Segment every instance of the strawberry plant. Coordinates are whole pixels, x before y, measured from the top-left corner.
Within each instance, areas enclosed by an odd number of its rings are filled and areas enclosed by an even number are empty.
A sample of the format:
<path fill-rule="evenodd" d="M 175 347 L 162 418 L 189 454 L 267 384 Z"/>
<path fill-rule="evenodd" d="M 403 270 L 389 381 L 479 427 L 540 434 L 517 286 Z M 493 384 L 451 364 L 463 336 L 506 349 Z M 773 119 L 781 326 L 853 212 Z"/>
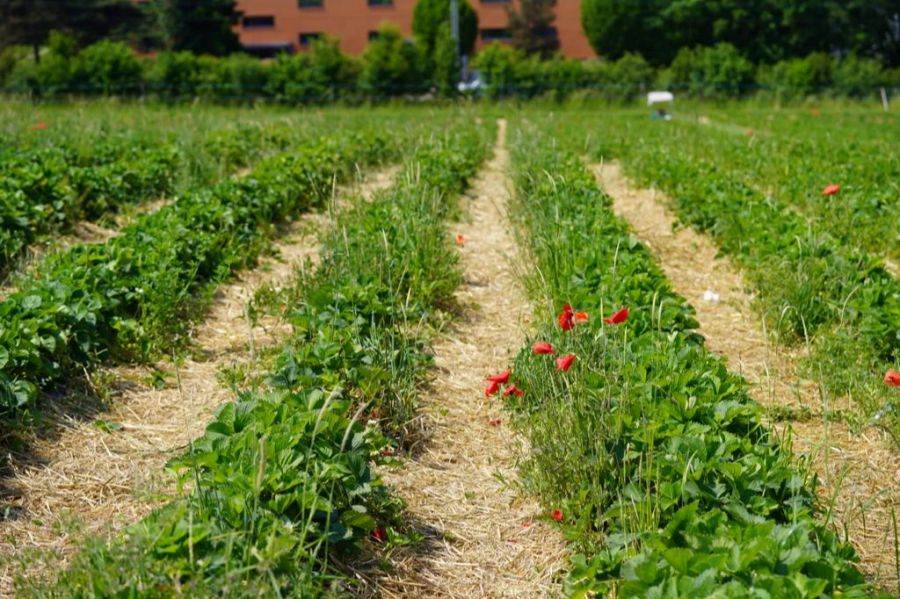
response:
<path fill-rule="evenodd" d="M 855 554 L 823 522 L 814 490 L 817 482 L 792 462 L 791 454 L 763 424 L 762 408 L 748 397 L 745 380 L 729 372 L 722 360 L 705 350 L 688 302 L 673 292 L 646 249 L 632 237 L 626 224 L 613 214 L 610 202 L 574 155 L 556 148 L 531 128 L 514 147 L 516 198 L 515 211 L 538 271 L 530 286 L 539 301 L 548 306 L 571 305 L 572 320 L 540 310 L 546 324 L 516 359 L 511 376 L 525 393 L 505 398 L 532 450 L 525 456 L 522 473 L 527 486 L 560 511 L 560 521 L 576 550 L 566 587 L 569 596 L 612 595 L 623 597 L 682 596 L 865 597 L 873 594 L 854 564 Z M 553 356 L 575 356 L 564 369 Z M 576 310 L 586 313 L 579 323 L 574 320 Z"/>
<path fill-rule="evenodd" d="M 0 357 L 0 418 L 7 426 L 26 415 L 38 388 L 46 388 L 100 360 L 137 360 L 184 342 L 182 335 L 192 320 L 202 314 L 210 292 L 234 270 L 255 260 L 275 231 L 274 224 L 290 219 L 295 212 L 319 205 L 329 196 L 334 177 L 343 178 L 350 174 L 354 164 L 364 159 L 389 159 L 393 150 L 389 139 L 380 136 L 348 135 L 328 141 L 313 141 L 289 153 L 264 160 L 251 175 L 190 194 L 124 228 L 121 235 L 103 244 L 74 246 L 67 251 L 49 256 L 18 290 L 0 303 Z"/>
<path fill-rule="evenodd" d="M 743 268 L 747 281 L 756 290 L 756 304 L 772 330 L 791 343 L 810 343 L 812 351 L 804 366 L 808 377 L 821 382 L 830 393 L 851 395 L 865 414 L 900 440 L 900 421 L 896 397 L 880 383 L 886 369 L 900 367 L 900 281 L 885 269 L 881 258 L 858 247 L 863 237 L 848 234 L 847 221 L 879 220 L 888 227 L 872 236 L 889 245 L 893 220 L 879 209 L 868 217 L 852 216 L 835 205 L 850 200 L 852 193 L 844 189 L 832 198 L 822 194 L 823 186 L 817 183 L 813 189 L 817 201 L 829 205 L 815 210 L 843 215 L 840 226 L 823 225 L 828 219 L 811 219 L 747 182 L 748 178 L 735 172 L 733 165 L 762 163 L 767 151 L 779 157 L 768 142 L 753 159 L 737 158 L 722 140 L 723 133 L 694 129 L 692 124 L 663 129 L 648 127 L 635 121 L 620 130 L 621 124 L 603 121 L 608 134 L 600 154 L 621 156 L 627 171 L 644 184 L 657 186 L 669 194 L 672 208 L 681 221 L 711 235 L 721 250 Z M 789 175 L 797 169 L 820 173 L 808 159 L 789 158 Z M 891 185 L 876 194 L 859 196 L 858 202 L 879 197 L 886 211 L 894 201 L 887 203 Z M 890 166 L 874 166 L 873 183 L 889 179 Z M 677 153 L 658 151 L 671 142 L 685 149 Z M 815 155 L 809 145 L 800 154 Z M 791 177 L 812 185 L 809 177 Z M 845 232 L 833 233 L 837 227 Z"/>
<path fill-rule="evenodd" d="M 335 235 L 324 239 L 322 266 L 312 275 L 301 277 L 289 295 L 288 317 L 294 328 L 294 335 L 274 364 L 264 387 L 240 391 L 235 401 L 224 406 L 189 451 L 169 465 L 191 489 L 111 543 L 89 546 L 52 587 L 31 587 L 33 595 L 72 594 L 170 596 L 174 591 L 194 595 L 318 596 L 348 594 L 352 582 L 335 565 L 364 549 L 395 539 L 399 504 L 387 494 L 371 467 L 383 459 L 390 442 L 362 415 L 380 413 L 387 426 L 399 431 L 410 416 L 397 407 L 414 396 L 428 360 L 422 341 L 407 323 L 429 320 L 439 304 L 446 303 L 458 276 L 443 219 L 453 212 L 454 200 L 486 153 L 486 138 L 465 129 L 427 142 L 411 157 L 394 187 L 370 203 L 362 203 L 341 217 Z"/>

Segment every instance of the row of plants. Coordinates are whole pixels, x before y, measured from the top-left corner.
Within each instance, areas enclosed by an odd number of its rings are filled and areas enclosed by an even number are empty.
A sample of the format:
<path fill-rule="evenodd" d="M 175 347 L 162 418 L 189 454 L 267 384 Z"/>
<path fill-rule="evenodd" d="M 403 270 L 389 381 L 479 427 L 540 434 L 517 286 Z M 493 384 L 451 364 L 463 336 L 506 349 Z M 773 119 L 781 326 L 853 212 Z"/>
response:
<path fill-rule="evenodd" d="M 224 173 L 247 166 L 264 155 L 283 149 L 295 143 L 301 132 L 295 126 L 243 124 L 207 133 L 202 148 L 188 147 L 175 135 L 167 135 L 160 139 L 133 141 L 127 135 L 111 139 L 97 139 L 88 147 L 53 144 L 23 149 L 0 161 L 0 275 L 10 274 L 26 247 L 50 236 L 68 233 L 81 221 L 106 222 L 118 213 L 150 200 L 173 196 L 188 189 L 210 184 Z M 204 160 L 198 153 L 214 154 L 216 159 Z"/>
<path fill-rule="evenodd" d="M 574 153 L 559 149 L 531 128 L 518 138 L 513 149 L 516 196 L 514 213 L 523 234 L 519 237 L 536 264 L 528 283 L 544 324 L 515 360 L 511 374 L 524 394 L 505 398 L 515 426 L 526 435 L 529 449 L 522 459 L 523 483 L 551 506 L 574 550 L 565 590 L 570 596 L 665 597 L 865 597 L 875 594 L 855 566 L 855 552 L 823 523 L 814 477 L 792 461 L 788 440 L 779 439 L 763 425 L 763 409 L 749 398 L 746 381 L 728 371 L 723 360 L 705 349 L 690 305 L 674 292 L 648 251 L 613 212 L 610 201 Z"/>
<path fill-rule="evenodd" d="M 224 405 L 188 453 L 168 464 L 188 490 L 110 543 L 99 542 L 85 549 L 66 572 L 47 587 L 31 582 L 31 596 L 247 596 L 296 597 L 347 596 L 353 583 L 345 564 L 372 545 L 405 543 L 404 536 L 393 529 L 401 504 L 387 493 L 372 466 L 390 461 L 395 443 L 382 434 L 377 423 L 397 432 L 410 419 L 418 386 L 429 363 L 421 332 L 435 318 L 437 309 L 450 303 L 461 274 L 443 220 L 455 212 L 455 201 L 487 153 L 488 137 L 468 122 L 449 129 L 454 132 L 424 139 L 407 161 L 394 186 L 368 203 L 360 201 L 340 217 L 335 229 L 324 236 L 321 264 L 313 274 L 299 275 L 296 284 L 270 303 L 288 302 L 282 310 L 294 329 L 264 382 L 238 392 L 234 402 Z"/>
<path fill-rule="evenodd" d="M 900 217 L 900 170 L 897 151 L 891 139 L 871 135 L 862 140 L 820 135 L 814 131 L 790 136 L 745 130 L 736 136 L 733 131 L 680 122 L 667 131 L 669 143 L 676 143 L 685 148 L 688 155 L 712 162 L 723 171 L 765 194 L 769 194 L 786 207 L 797 209 L 810 218 L 816 227 L 826 231 L 844 245 L 859 247 L 900 260 L 900 239 L 895 224 Z M 866 135 L 864 128 L 856 126 L 857 135 Z"/>
<path fill-rule="evenodd" d="M 871 423 L 883 426 L 900 442 L 900 399 L 881 383 L 885 372 L 900 365 L 900 281 L 885 270 L 882 259 L 866 252 L 844 235 L 836 236 L 762 191 L 759 183 L 751 186 L 724 164 L 716 150 L 705 156 L 680 143 L 684 150 L 676 153 L 665 151 L 679 129 L 655 128 L 632 121 L 632 127 L 606 120 L 598 123 L 603 140 L 595 151 L 597 157 L 621 157 L 627 172 L 643 185 L 655 185 L 671 196 L 671 207 L 682 222 L 709 234 L 721 250 L 743 268 L 747 282 L 755 291 L 755 303 L 774 334 L 787 343 L 809 343 L 811 352 L 804 360 L 807 377 L 820 383 L 830 396 L 849 396 Z M 825 202 L 840 203 L 840 197 L 822 195 L 823 188 L 817 185 L 815 193 Z M 704 144 L 692 135 L 689 143 Z M 714 132 L 699 132 L 714 139 Z"/>
<path fill-rule="evenodd" d="M 0 430 L 4 437 L 30 414 L 39 389 L 48 390 L 65 384 L 67 378 L 100 361 L 129 361 L 146 359 L 187 342 L 191 322 L 204 313 L 214 288 L 236 269 L 251 264 L 277 233 L 278 224 L 290 220 L 299 212 L 321 204 L 331 193 L 333 182 L 351 175 L 355 164 L 371 164 L 396 158 L 402 134 L 385 135 L 366 130 L 359 132 L 340 131 L 327 138 L 306 140 L 287 152 L 265 159 L 247 177 L 226 179 L 216 185 L 185 194 L 175 202 L 122 228 L 121 235 L 101 244 L 76 245 L 63 252 L 48 255 L 0 306 Z"/>
<path fill-rule="evenodd" d="M 138 203 L 171 194 L 175 180 L 174 171 L 178 162 L 178 152 L 172 145 L 129 152 L 119 160 L 88 166 L 72 165 L 60 151 L 44 150 L 23 153 L 0 163 L 0 272 L 7 272 L 24 249 L 37 240 L 50 234 L 65 233 L 81 220 L 93 221 L 114 211 L 123 204 Z"/>

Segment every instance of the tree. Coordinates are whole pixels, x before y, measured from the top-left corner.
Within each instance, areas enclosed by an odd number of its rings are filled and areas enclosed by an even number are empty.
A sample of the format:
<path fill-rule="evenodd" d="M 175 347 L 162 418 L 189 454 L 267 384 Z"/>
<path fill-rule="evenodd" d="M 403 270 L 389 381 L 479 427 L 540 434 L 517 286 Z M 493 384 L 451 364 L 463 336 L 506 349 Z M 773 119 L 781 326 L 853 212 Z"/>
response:
<path fill-rule="evenodd" d="M 555 19 L 554 6 L 556 0 L 521 0 L 521 8 L 517 11 L 512 8 L 508 8 L 509 28 L 511 35 L 511 45 L 529 55 L 538 55 L 547 59 L 559 49 L 559 39 L 553 23 Z"/>
<path fill-rule="evenodd" d="M 40 47 L 45 44 L 51 31 L 61 31 L 73 37 L 79 45 L 88 45 L 102 39 L 127 37 L 129 31 L 138 26 L 143 16 L 141 10 L 130 0 L 1 0 L 0 5 L 0 48 L 16 45 L 27 45 L 32 47 L 36 63 L 40 61 Z"/>
<path fill-rule="evenodd" d="M 582 0 L 582 27 L 596 53 L 615 59 L 627 52 L 639 52 L 655 65 L 669 64 L 680 49 L 726 43 L 734 46 L 739 53 L 754 62 L 771 63 L 819 52 L 875 57 L 890 65 L 900 64 L 900 4 L 893 0 Z"/>
<path fill-rule="evenodd" d="M 412 28 L 413 32 L 420 44 L 423 52 L 429 59 L 433 58 L 439 34 L 442 29 L 449 31 L 450 23 L 450 0 L 418 0 L 414 10 Z M 478 18 L 477 14 L 467 0 L 458 0 L 459 9 L 460 53 L 469 56 L 473 51 L 478 29 Z"/>
<path fill-rule="evenodd" d="M 662 24 L 659 16 L 666 5 L 665 0 L 582 0 L 581 11 L 582 26 L 585 34 L 597 54 L 613 59 L 621 57 L 628 52 L 638 53 L 655 65 L 667 63 L 676 55 L 667 45 L 662 35 Z"/>
<path fill-rule="evenodd" d="M 236 11 L 236 0 L 153 0 L 146 5 L 146 9 L 155 21 L 162 34 L 163 43 L 167 48 L 178 51 L 189 51 L 199 54 L 207 54 L 222 56 L 240 50 L 238 38 L 231 27 L 239 20 L 240 13 Z"/>

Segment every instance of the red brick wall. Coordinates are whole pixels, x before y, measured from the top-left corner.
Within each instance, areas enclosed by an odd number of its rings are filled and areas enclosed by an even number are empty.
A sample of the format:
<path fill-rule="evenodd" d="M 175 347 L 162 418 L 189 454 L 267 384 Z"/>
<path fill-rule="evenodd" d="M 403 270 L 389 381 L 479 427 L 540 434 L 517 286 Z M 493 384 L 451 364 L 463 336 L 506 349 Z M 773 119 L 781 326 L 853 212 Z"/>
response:
<path fill-rule="evenodd" d="M 396 23 L 405 35 L 411 36 L 412 15 L 416 0 L 393 0 L 393 6 L 368 6 L 367 0 L 323 0 L 322 8 L 298 8 L 298 0 L 238 0 L 238 9 L 246 16 L 274 16 L 274 28 L 249 28 L 239 25 L 236 29 L 243 45 L 289 43 L 295 50 L 299 49 L 300 33 L 323 33 L 340 39 L 343 50 L 353 54 L 361 54 L 368 42 L 368 35 L 386 21 Z M 558 0 L 556 10 L 557 18 L 555 23 L 560 39 L 561 51 L 566 57 L 589 58 L 595 55 L 581 29 L 580 20 L 580 0 Z M 479 29 L 491 28 L 502 29 L 507 25 L 506 3 L 484 3 L 480 0 L 469 0 L 479 14 Z M 483 45 L 479 35 L 478 47 Z"/>

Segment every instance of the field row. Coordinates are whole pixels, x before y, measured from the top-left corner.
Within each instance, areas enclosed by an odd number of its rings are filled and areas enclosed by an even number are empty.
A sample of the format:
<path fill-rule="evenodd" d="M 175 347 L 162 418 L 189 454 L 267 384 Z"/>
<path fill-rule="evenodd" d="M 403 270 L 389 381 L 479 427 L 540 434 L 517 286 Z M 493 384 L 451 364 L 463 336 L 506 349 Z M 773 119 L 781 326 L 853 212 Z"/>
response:
<path fill-rule="evenodd" d="M 210 185 L 219 179 L 249 165 L 265 156 L 297 144 L 302 135 L 315 133 L 315 126 L 286 126 L 282 124 L 259 126 L 254 124 L 220 129 L 206 134 L 199 146 L 190 145 L 191 141 L 172 134 L 151 141 L 138 136 L 96 139 L 90 146 L 56 143 L 52 146 L 23 149 L 0 160 L 0 274 L 8 274 L 30 244 L 71 232 L 79 222 L 88 221 L 114 226 L 117 213 L 129 211 L 147 201 L 166 198 Z"/>
<path fill-rule="evenodd" d="M 804 141 L 783 142 L 780 137 L 757 139 L 692 123 L 652 123 L 643 118 L 593 120 L 591 152 L 596 160 L 621 159 L 626 172 L 638 182 L 661 189 L 672 198 L 670 206 L 680 221 L 711 236 L 720 250 L 744 270 L 746 280 L 754 292 L 756 307 L 777 339 L 784 344 L 809 346 L 803 374 L 821 384 L 829 397 L 848 397 L 857 408 L 843 415 L 852 422 L 877 424 L 900 440 L 900 421 L 896 393 L 882 382 L 887 371 L 900 369 L 900 280 L 885 267 L 884 257 L 897 254 L 896 233 L 891 225 L 900 206 L 896 193 L 897 154 L 879 158 L 879 153 L 848 163 L 856 170 L 829 170 L 830 152 L 817 152 Z M 833 196 L 822 193 L 827 184 L 845 184 Z"/>
<path fill-rule="evenodd" d="M 860 571 L 849 530 L 838 535 L 808 464 L 793 457 L 790 439 L 772 432 L 765 409 L 750 398 L 748 382 L 706 348 L 695 312 L 596 184 L 584 161 L 619 158 L 633 179 L 665 190 L 680 220 L 709 236 L 743 271 L 762 315 L 780 339 L 812 348 L 806 367 L 827 392 L 852 396 L 864 416 L 845 417 L 900 433 L 897 390 L 882 383 L 885 370 L 900 368 L 900 283 L 883 267 L 887 230 L 865 197 L 893 211 L 897 200 L 876 184 L 893 185 L 896 155 L 879 141 L 835 146 L 838 158 L 820 157 L 809 138 L 787 143 L 777 132 L 757 136 L 693 122 L 649 122 L 645 117 L 523 113 L 510 123 L 513 199 L 509 216 L 526 262 L 508 267 L 523 276 L 538 322 L 507 371 L 487 380 L 486 396 L 502 398 L 513 429 L 524 438 L 520 480 L 571 544 L 563 585 L 566 596 L 881 597 Z M 139 218 L 106 243 L 77 245 L 49 256 L 0 305 L 0 431 L 8 438 L 30 420 L 37 396 L 65 390 L 70 378 L 99 364 L 145 362 L 190 349 L 190 328 L 205 316 L 216 286 L 255 262 L 298 212 L 319 207 L 358 169 L 401 160 L 403 168 L 390 189 L 342 207 L 322 234 L 318 267 L 299 270 L 285 289 L 261 289 L 247 313 L 267 312 L 291 324 L 283 346 L 255 356 L 253 368 L 223 373 L 236 398 L 221 407 L 201 438 L 167 465 L 179 486 L 154 513 L 112 538 L 84 542 L 73 562 L 52 581 L 20 579 L 20 591 L 30 596 L 341 596 L 363 592 L 360 580 L 385 576 L 399 547 L 422 555 L 434 550 L 419 532 L 442 522 L 412 523 L 399 494 L 382 483 L 380 470 L 417 457 L 419 397 L 430 390 L 431 341 L 450 319 L 471 309 L 454 298 L 463 276 L 446 223 L 467 218 L 457 201 L 489 153 L 497 128 L 467 111 L 397 113 L 364 122 L 329 118 L 237 148 L 234 158 L 266 146 L 276 151 L 245 176 L 188 189 L 173 203 Z M 844 180 L 845 209 L 882 231 L 880 235 L 846 231 L 817 202 L 820 184 L 811 171 L 831 168 Z M 840 170 L 840 152 L 872 152 L 860 171 Z M 499 356 L 506 339 L 482 350 Z"/>
<path fill-rule="evenodd" d="M 321 266 L 313 274 L 300 278 L 278 298 L 294 331 L 282 353 L 268 363 L 271 372 L 259 386 L 242 392 L 236 401 L 223 407 L 192 450 L 169 465 L 193 491 L 178 497 L 111 543 L 88 547 L 52 587 L 32 588 L 32 594 L 134 594 L 165 597 L 176 591 L 190 595 L 315 596 L 348 590 L 337 568 L 342 561 L 375 539 L 386 543 L 395 533 L 386 530 L 399 516 L 399 504 L 389 496 L 373 472 L 373 464 L 387 460 L 412 414 L 418 386 L 428 363 L 422 339 L 407 325 L 431 320 L 437 306 L 449 303 L 460 276 L 442 220 L 454 212 L 455 200 L 486 154 L 489 129 L 478 134 L 470 124 L 457 123 L 454 134 L 428 138 L 406 157 L 405 168 L 390 190 L 348 209 L 323 239 Z M 393 434 L 393 442 L 370 424 L 374 419 Z"/>
<path fill-rule="evenodd" d="M 532 287 L 543 305 L 551 305 L 563 314 L 541 312 L 545 323 L 511 368 L 526 393 L 523 397 L 511 396 L 507 403 L 534 449 L 523 467 L 525 483 L 552 505 L 560 505 L 567 533 L 577 550 L 565 588 L 573 597 L 594 593 L 623 597 L 720 595 L 738 597 L 764 592 L 777 597 L 868 596 L 870 590 L 853 563 L 853 550 L 821 523 L 813 485 L 763 424 L 762 408 L 748 397 L 744 380 L 728 371 L 723 361 L 703 348 L 690 305 L 673 291 L 648 252 L 612 212 L 610 199 L 601 192 L 576 156 L 553 149 L 549 139 L 529 130 L 530 140 L 514 154 L 519 217 L 539 273 Z M 567 321 L 563 303 L 587 317 Z M 543 342 L 551 345 L 554 355 L 546 357 Z"/>
<path fill-rule="evenodd" d="M 0 390 L 0 417 L 4 438 L 28 415 L 39 390 L 53 388 L 99 361 L 128 362 L 148 359 L 186 343 L 190 323 L 203 314 L 215 287 L 236 269 L 252 263 L 277 231 L 277 226 L 305 208 L 320 204 L 331 194 L 334 178 L 347 177 L 358 164 L 369 164 L 394 159 L 402 138 L 339 131 L 327 139 L 296 141 L 290 150 L 262 161 L 250 175 L 186 193 L 175 202 L 138 219 L 104 244 L 77 244 L 40 262 L 14 292 L 0 302 Z"/>

